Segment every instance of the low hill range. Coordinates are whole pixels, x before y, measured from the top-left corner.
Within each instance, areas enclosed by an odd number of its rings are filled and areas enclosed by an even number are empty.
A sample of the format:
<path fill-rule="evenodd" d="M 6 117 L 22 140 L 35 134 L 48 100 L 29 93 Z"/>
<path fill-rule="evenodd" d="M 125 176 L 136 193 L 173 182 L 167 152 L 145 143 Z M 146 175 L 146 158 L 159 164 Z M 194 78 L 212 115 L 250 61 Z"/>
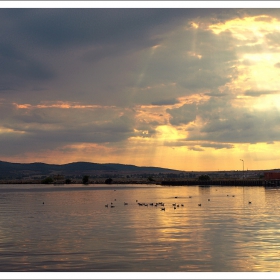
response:
<path fill-rule="evenodd" d="M 140 167 L 132 165 L 109 163 L 104 164 L 87 162 L 76 162 L 64 164 L 48 164 L 39 162 L 29 163 L 15 163 L 0 161 L 0 178 L 17 178 L 21 177 L 44 176 L 49 176 L 59 174 L 65 176 L 84 176 L 82 175 L 96 176 L 115 174 L 148 174 L 171 173 L 180 173 L 184 171 L 182 171 L 163 168 L 157 167 Z"/>

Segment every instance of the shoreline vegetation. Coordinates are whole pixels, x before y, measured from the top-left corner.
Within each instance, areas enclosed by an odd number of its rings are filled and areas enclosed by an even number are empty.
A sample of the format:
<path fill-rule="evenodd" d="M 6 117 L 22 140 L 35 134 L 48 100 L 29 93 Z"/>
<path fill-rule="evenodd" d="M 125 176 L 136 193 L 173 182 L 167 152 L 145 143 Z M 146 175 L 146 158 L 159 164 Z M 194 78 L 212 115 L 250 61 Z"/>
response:
<path fill-rule="evenodd" d="M 29 184 L 52 185 L 66 185 L 70 184 L 95 185 L 105 184 L 108 185 L 138 184 L 162 185 L 165 186 L 189 186 L 198 185 L 202 187 L 205 187 L 213 185 L 218 186 L 264 186 L 271 185 L 271 181 L 269 181 L 262 179 L 229 179 L 201 180 L 197 179 L 185 180 L 174 179 L 172 180 L 152 179 L 140 179 L 136 180 L 120 179 L 107 179 L 102 178 L 94 180 L 89 180 L 85 182 L 82 180 L 75 180 L 55 181 L 51 180 L 44 183 L 42 180 L 36 179 L 30 179 L 22 180 L 18 179 L 4 180 L 0 180 L 0 184 Z"/>

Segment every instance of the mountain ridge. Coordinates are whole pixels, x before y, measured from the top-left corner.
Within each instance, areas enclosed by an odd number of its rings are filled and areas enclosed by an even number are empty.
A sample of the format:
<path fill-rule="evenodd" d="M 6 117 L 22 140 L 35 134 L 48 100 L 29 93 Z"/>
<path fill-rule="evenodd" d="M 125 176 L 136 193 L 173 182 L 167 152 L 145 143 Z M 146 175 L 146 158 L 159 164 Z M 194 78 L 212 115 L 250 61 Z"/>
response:
<path fill-rule="evenodd" d="M 129 164 L 111 163 L 102 163 L 86 162 L 82 161 L 74 162 L 63 164 L 50 164 L 41 162 L 25 163 L 15 163 L 3 161 L 0 160 L 0 177 L 3 178 L 9 177 L 12 178 L 26 176 L 33 176 L 38 175 L 47 176 L 55 174 L 68 175 L 82 175 L 86 174 L 91 175 L 95 175 L 107 173 L 121 173 L 125 174 L 132 173 L 144 173 L 148 174 L 159 173 L 179 173 L 184 171 L 172 169 L 158 167 L 144 166 L 138 166 Z"/>

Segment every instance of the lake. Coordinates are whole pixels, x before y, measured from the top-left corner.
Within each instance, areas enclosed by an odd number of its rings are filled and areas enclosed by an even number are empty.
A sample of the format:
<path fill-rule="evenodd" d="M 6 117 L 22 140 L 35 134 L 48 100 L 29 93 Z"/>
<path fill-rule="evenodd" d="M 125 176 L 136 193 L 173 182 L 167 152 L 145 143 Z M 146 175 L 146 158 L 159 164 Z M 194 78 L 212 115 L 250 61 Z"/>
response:
<path fill-rule="evenodd" d="M 70 272 L 74 271 L 93 272 L 278 272 L 280 268 L 280 190 L 266 189 L 262 187 L 221 187 L 185 186 L 175 187 L 155 185 L 65 185 L 58 186 L 47 185 L 0 185 L 0 272 Z M 173 204 L 177 204 L 175 210 Z"/>

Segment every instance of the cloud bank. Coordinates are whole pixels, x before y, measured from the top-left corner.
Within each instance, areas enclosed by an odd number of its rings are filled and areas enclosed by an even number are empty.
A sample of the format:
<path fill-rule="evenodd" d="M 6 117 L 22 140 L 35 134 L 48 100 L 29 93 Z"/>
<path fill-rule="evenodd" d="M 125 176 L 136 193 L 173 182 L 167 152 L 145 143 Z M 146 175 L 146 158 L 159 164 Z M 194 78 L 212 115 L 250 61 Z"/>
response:
<path fill-rule="evenodd" d="M 279 22 L 280 13 L 278 9 L 116 9 L 0 9 L 0 37 L 0 158 L 12 161 L 32 161 L 37 157 L 42 161 L 67 163 L 72 160 L 88 159 L 103 162 L 115 161 L 140 165 L 160 165 L 154 161 L 161 155 L 171 156 L 168 149 L 183 149 L 186 155 L 201 154 L 211 157 L 212 151 L 225 151 L 234 153 L 243 145 L 266 145 L 272 147 L 280 141 L 280 129 L 279 106 L 280 90 L 278 85 L 280 53 L 279 32 L 275 27 Z M 163 163 L 164 167 L 172 167 L 170 163 Z"/>

